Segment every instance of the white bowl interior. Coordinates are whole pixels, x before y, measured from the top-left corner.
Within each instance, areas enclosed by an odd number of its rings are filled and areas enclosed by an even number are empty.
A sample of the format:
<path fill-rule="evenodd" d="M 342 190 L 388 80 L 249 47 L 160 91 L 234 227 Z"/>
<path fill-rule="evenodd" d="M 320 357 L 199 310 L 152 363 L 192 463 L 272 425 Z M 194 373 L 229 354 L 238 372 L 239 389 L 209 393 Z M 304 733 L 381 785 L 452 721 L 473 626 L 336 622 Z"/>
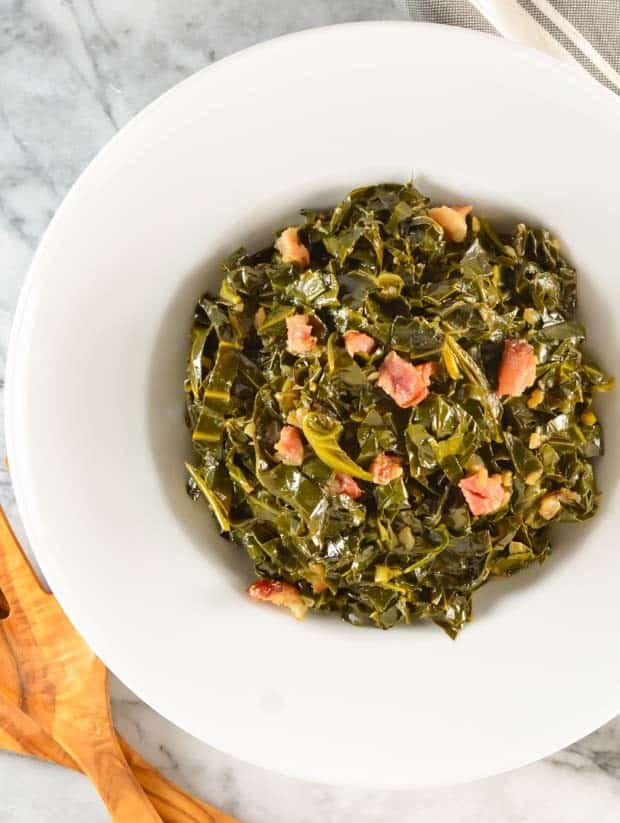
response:
<path fill-rule="evenodd" d="M 161 713 L 208 742 L 257 763 L 311 779 L 377 785 L 428 785 L 478 777 L 522 764 L 564 745 L 610 718 L 619 709 L 620 666 L 617 654 L 618 590 L 618 395 L 600 402 L 609 452 L 597 469 L 605 500 L 600 515 L 587 525 L 557 532 L 556 553 L 544 566 L 488 586 L 476 597 L 474 621 L 453 644 L 432 626 L 403 627 L 387 633 L 354 629 L 333 619 L 312 616 L 300 625 L 276 609 L 256 607 L 243 594 L 252 572 L 244 555 L 218 536 L 204 504 L 193 504 L 185 495 L 183 462 L 190 449 L 183 418 L 183 372 L 193 305 L 201 292 L 218 283 L 217 263 L 237 245 L 257 246 L 305 206 L 331 204 L 355 184 L 414 176 L 418 185 L 441 201 L 467 201 L 503 222 L 526 219 L 555 230 L 580 273 L 581 315 L 590 330 L 590 348 L 612 372 L 618 365 L 620 133 L 619 105 L 608 94 L 543 57 L 491 37 L 427 26 L 374 24 L 338 27 L 284 38 L 225 60 L 177 87 L 131 123 L 87 170 L 58 213 L 34 261 L 21 303 L 11 346 L 9 416 L 10 461 L 20 508 L 37 557 L 70 617 L 109 667 Z"/>

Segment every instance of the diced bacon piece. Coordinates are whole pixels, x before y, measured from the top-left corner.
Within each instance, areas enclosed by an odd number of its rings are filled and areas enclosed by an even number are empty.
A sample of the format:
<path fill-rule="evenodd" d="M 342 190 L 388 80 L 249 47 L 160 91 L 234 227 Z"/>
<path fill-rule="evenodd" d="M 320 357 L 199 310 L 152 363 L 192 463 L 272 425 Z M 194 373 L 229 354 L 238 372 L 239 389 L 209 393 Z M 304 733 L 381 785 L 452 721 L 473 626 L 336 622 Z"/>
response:
<path fill-rule="evenodd" d="M 274 244 L 276 249 L 280 254 L 284 263 L 294 262 L 299 263 L 302 267 L 307 268 L 310 262 L 310 255 L 307 248 L 299 239 L 297 227 L 289 227 L 282 232 Z"/>
<path fill-rule="evenodd" d="M 295 586 L 284 582 L 267 578 L 256 580 L 248 589 L 248 593 L 251 598 L 260 601 L 270 602 L 278 606 L 284 606 L 289 609 L 298 620 L 302 619 L 307 612 L 307 608 L 299 591 Z"/>
<path fill-rule="evenodd" d="M 345 333 L 344 338 L 345 347 L 348 354 L 352 357 L 359 353 L 368 354 L 372 353 L 376 346 L 374 339 L 370 336 L 361 332 L 350 330 Z"/>
<path fill-rule="evenodd" d="M 383 361 L 380 367 L 377 385 L 381 388 L 402 408 L 407 408 L 417 405 L 427 397 L 429 392 L 430 379 L 435 370 L 435 363 L 426 362 L 415 366 L 392 350 Z"/>
<path fill-rule="evenodd" d="M 489 475 L 487 469 L 483 467 L 462 479 L 458 484 L 463 494 L 471 512 L 475 516 L 486 515 L 496 512 L 506 504 L 510 496 L 510 492 L 504 487 L 502 474 Z"/>
<path fill-rule="evenodd" d="M 292 466 L 298 466 L 302 464 L 304 455 L 304 449 L 302 440 L 299 431 L 294 426 L 284 425 L 280 432 L 280 437 L 275 446 L 276 451 L 284 464 Z"/>
<path fill-rule="evenodd" d="M 374 459 L 370 466 L 370 473 L 374 483 L 384 486 L 401 476 L 403 472 L 402 466 L 400 458 L 380 452 Z"/>
<path fill-rule="evenodd" d="M 428 215 L 443 228 L 445 234 L 448 239 L 454 242 L 461 242 L 465 239 L 467 231 L 467 226 L 466 217 L 472 212 L 472 205 L 466 206 L 455 206 L 451 207 L 445 206 L 435 207 L 428 210 Z"/>
<path fill-rule="evenodd" d="M 533 348 L 525 340 L 505 340 L 502 358 L 500 366 L 497 392 L 499 396 L 507 395 L 514 396 L 520 396 L 524 390 L 533 385 L 536 379 L 536 373 L 537 359 Z"/>
<path fill-rule="evenodd" d="M 308 316 L 300 314 L 296 314 L 286 319 L 287 329 L 287 350 L 293 354 L 306 354 L 311 352 L 316 349 L 318 340 L 313 336 L 313 327 L 308 321 Z"/>
<path fill-rule="evenodd" d="M 363 493 L 363 491 L 352 477 L 344 473 L 335 473 L 329 484 L 329 492 L 334 495 L 344 494 L 353 499 L 358 499 Z"/>

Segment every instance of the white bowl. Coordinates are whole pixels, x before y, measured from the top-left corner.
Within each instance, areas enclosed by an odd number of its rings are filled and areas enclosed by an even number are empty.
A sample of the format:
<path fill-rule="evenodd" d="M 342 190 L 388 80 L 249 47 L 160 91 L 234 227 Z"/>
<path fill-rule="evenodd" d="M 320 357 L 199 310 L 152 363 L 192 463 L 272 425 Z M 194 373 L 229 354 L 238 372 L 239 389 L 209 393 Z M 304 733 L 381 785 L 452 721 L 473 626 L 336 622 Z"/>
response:
<path fill-rule="evenodd" d="M 441 201 L 455 199 L 503 220 L 523 219 L 548 226 L 558 234 L 581 275 L 582 314 L 591 332 L 590 346 L 607 368 L 618 372 L 620 227 L 620 106 L 610 93 L 541 55 L 493 37 L 456 29 L 410 24 L 372 23 L 307 31 L 247 50 L 191 77 L 145 110 L 106 147 L 75 185 L 54 219 L 35 257 L 20 301 L 11 342 L 8 417 L 10 461 L 19 507 L 37 557 L 66 612 L 106 664 L 143 699 L 182 728 L 243 759 L 304 778 L 384 787 L 439 784 L 475 778 L 514 767 L 556 750 L 604 723 L 620 709 L 618 493 L 618 395 L 601 402 L 609 449 L 597 472 L 605 499 L 598 518 L 556 534 L 556 552 L 545 566 L 489 586 L 476 597 L 474 621 L 454 643 L 432 625 L 381 631 L 353 627 L 319 615 L 298 623 L 279 610 L 250 603 L 244 591 L 252 571 L 241 550 L 219 538 L 205 504 L 192 504 L 185 494 L 183 462 L 190 444 L 183 422 L 182 381 L 191 315 L 196 296 L 218 282 L 217 261 L 241 243 L 254 247 L 305 206 L 331 204 L 355 184 L 410 178 Z"/>

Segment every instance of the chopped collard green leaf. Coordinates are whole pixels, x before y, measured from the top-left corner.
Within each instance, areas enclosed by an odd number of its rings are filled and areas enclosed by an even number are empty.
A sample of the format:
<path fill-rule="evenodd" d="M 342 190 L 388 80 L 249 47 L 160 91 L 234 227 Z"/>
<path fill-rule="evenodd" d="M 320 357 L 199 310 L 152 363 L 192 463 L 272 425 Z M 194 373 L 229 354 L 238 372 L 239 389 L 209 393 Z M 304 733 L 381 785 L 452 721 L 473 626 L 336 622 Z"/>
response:
<path fill-rule="evenodd" d="M 224 264 L 219 295 L 201 297 L 195 311 L 185 385 L 187 422 L 192 431 L 195 459 L 189 468 L 188 493 L 206 499 L 223 533 L 247 551 L 263 584 L 249 588 L 251 596 L 289 606 L 300 617 L 307 608 L 338 612 L 347 622 L 387 627 L 421 618 L 431 619 L 453 637 L 471 616 L 473 592 L 493 577 L 512 574 L 550 554 L 550 526 L 557 521 L 582 521 L 595 514 L 598 499 L 591 460 L 602 453 L 602 430 L 591 404 L 596 393 L 610 389 L 614 382 L 582 354 L 585 330 L 576 320 L 576 272 L 561 255 L 558 241 L 546 231 L 519 224 L 511 235 L 501 233 L 466 207 L 435 207 L 411 185 L 385 184 L 355 189 L 334 209 L 306 211 L 304 224 L 281 231 L 271 246 L 251 255 L 239 249 Z"/>

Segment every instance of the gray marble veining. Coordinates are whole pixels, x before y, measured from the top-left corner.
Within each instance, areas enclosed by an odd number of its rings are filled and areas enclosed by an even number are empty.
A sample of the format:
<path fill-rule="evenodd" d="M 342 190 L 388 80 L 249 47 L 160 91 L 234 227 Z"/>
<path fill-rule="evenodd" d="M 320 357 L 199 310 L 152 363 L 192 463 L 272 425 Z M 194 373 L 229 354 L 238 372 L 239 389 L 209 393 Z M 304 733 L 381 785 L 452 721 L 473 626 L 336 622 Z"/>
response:
<path fill-rule="evenodd" d="M 95 153 L 129 118 L 159 94 L 199 68 L 245 46 L 285 32 L 317 25 L 361 19 L 406 18 L 405 4 L 399 0 L 199 0 L 134 0 L 0 0 L 0 247 L 3 271 L 0 281 L 0 388 L 3 384 L 9 328 L 19 290 L 36 245 L 63 195 Z M 480 782 L 437 790 L 386 792 L 363 791 L 306 784 L 238 762 L 177 730 L 113 681 L 114 717 L 124 735 L 160 769 L 184 786 L 249 823 L 411 823 L 420 820 L 468 823 L 611 823 L 620 819 L 620 720 L 610 723 L 589 737 L 536 764 Z M 45 764 L 0 753 L 0 823 L 104 822 L 108 817 L 86 779 Z M 7 467 L 0 463 L 0 499 L 21 537 L 25 539 L 14 504 Z M 0 458 L 6 452 L 0 438 Z"/>

